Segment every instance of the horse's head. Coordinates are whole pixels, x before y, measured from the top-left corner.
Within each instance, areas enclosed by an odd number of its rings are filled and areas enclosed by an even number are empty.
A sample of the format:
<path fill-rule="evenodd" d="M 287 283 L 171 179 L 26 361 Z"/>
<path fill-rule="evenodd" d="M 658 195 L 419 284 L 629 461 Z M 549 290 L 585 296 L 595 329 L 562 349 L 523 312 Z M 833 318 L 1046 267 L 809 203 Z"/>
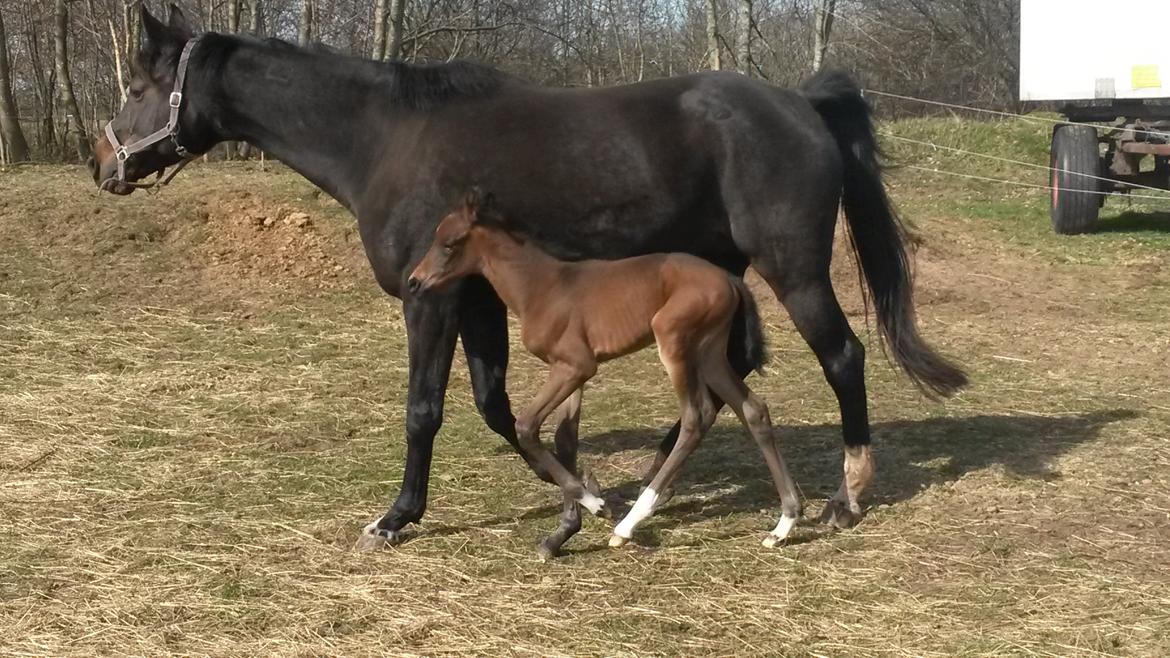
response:
<path fill-rule="evenodd" d="M 416 293 L 433 288 L 441 288 L 460 278 L 481 271 L 482 261 L 472 238 L 476 228 L 484 224 L 483 217 L 495 218 L 493 198 L 490 194 L 484 195 L 476 188 L 468 192 L 460 205 L 441 220 L 436 230 L 433 242 L 421 261 L 409 277 L 408 286 L 411 292 Z"/>
<path fill-rule="evenodd" d="M 180 56 L 185 46 L 193 37 L 193 33 L 181 11 L 172 3 L 166 25 L 151 15 L 144 3 L 141 7 L 141 20 L 144 38 L 139 50 L 130 61 L 131 77 L 125 104 L 104 132 L 99 135 L 94 146 L 94 156 L 88 164 L 95 181 L 101 188 L 119 194 L 130 194 L 135 188 L 128 184 L 182 161 L 177 140 L 168 136 L 150 144 L 142 143 L 141 151 L 134 149 L 135 144 L 167 127 L 171 117 L 171 106 Z M 123 154 L 124 176 L 119 176 L 119 147 L 129 146 L 136 152 Z M 117 142 L 112 144 L 107 134 L 112 131 Z"/>

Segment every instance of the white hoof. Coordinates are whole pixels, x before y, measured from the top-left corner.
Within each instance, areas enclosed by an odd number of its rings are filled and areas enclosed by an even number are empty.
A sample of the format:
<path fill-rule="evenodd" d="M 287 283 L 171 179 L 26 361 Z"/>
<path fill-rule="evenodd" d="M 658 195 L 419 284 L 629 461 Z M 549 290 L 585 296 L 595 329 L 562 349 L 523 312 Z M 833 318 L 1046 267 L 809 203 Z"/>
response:
<path fill-rule="evenodd" d="M 355 550 L 362 551 L 374 551 L 379 550 L 389 545 L 397 545 L 401 540 L 401 533 L 397 531 L 391 531 L 377 528 L 376 521 L 367 525 L 362 531 L 354 546 Z"/>
<path fill-rule="evenodd" d="M 610 548 L 621 548 L 629 541 L 628 538 L 622 537 L 615 534 L 610 537 L 608 544 Z"/>
<path fill-rule="evenodd" d="M 770 534 L 764 538 L 762 542 L 763 547 L 770 549 L 775 547 L 780 544 L 782 540 L 774 535 Z"/>

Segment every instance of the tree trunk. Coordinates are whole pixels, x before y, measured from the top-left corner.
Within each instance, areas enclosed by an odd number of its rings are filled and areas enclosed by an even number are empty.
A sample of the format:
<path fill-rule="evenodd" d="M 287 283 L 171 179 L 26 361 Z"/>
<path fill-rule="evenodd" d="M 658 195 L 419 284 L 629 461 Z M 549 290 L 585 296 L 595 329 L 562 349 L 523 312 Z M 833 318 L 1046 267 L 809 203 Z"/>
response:
<path fill-rule="evenodd" d="M 718 28 L 718 15 L 717 0 L 706 0 L 706 27 L 707 47 L 709 66 L 710 70 L 720 70 L 722 67 Z"/>
<path fill-rule="evenodd" d="M 11 73 L 7 42 L 3 19 L 3 10 L 0 8 L 0 143 L 7 154 L 7 162 L 23 162 L 29 160 L 29 148 L 19 122 L 18 108 L 13 96 L 11 82 Z M 0 156 L 0 162 L 5 159 Z"/>
<path fill-rule="evenodd" d="M 240 25 L 241 9 L 240 0 L 228 0 L 227 7 L 227 11 L 228 33 L 239 33 Z M 232 160 L 236 157 L 237 149 L 237 143 L 228 141 L 224 143 L 224 154 L 225 160 Z"/>
<path fill-rule="evenodd" d="M 309 45 L 313 39 L 312 27 L 314 8 L 314 0 L 302 0 L 299 23 L 299 29 L 298 40 L 301 46 L 305 46 Z"/>
<path fill-rule="evenodd" d="M 741 73 L 750 77 L 752 73 L 751 52 L 752 22 L 752 0 L 738 0 L 739 4 L 738 8 L 739 12 L 737 29 L 738 29 L 736 64 Z"/>
<path fill-rule="evenodd" d="M 250 4 L 249 31 L 253 36 L 260 36 L 263 29 L 263 7 L 262 0 L 251 0 Z M 238 145 L 239 158 L 246 160 L 250 158 L 254 149 L 251 144 L 247 142 L 243 142 Z"/>
<path fill-rule="evenodd" d="M 60 101 L 65 114 L 65 130 L 74 132 L 77 156 L 82 162 L 90 156 L 90 147 L 82 122 L 81 115 L 73 89 L 69 68 L 67 45 L 68 33 L 68 10 L 66 0 L 57 0 L 55 16 L 55 65 Z M 65 140 L 68 141 L 68 133 Z"/>
<path fill-rule="evenodd" d="M 385 59 L 390 60 L 394 60 L 400 58 L 404 39 L 404 18 L 406 6 L 406 0 L 390 0 L 391 4 L 390 13 L 390 25 L 388 43 L 385 54 Z"/>
<path fill-rule="evenodd" d="M 829 47 L 831 31 L 834 19 L 836 0 L 816 0 L 815 9 L 814 32 L 814 48 L 812 58 L 812 72 L 819 71 L 822 66 Z"/>
<path fill-rule="evenodd" d="M 386 51 L 387 21 L 387 7 L 386 0 L 376 0 L 373 19 L 373 43 L 370 58 L 380 62 L 385 57 Z"/>

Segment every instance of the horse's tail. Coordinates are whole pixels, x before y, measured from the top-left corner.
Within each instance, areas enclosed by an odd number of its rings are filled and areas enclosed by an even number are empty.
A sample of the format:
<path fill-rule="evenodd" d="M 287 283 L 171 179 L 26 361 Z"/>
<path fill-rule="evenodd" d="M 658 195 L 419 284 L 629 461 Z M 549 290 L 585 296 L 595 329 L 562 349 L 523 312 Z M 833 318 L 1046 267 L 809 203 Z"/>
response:
<path fill-rule="evenodd" d="M 749 368 L 763 375 L 763 369 L 768 360 L 768 355 L 757 304 L 753 295 L 743 279 L 729 274 L 729 279 L 739 294 L 742 313 L 736 315 L 743 317 L 744 327 L 742 332 L 738 331 L 733 327 L 732 336 L 742 334 L 742 352 Z"/>
<path fill-rule="evenodd" d="M 904 245 L 907 231 L 887 195 L 882 179 L 881 153 L 876 139 L 869 108 L 855 82 L 844 72 L 822 70 L 801 85 L 801 93 L 821 116 L 838 144 L 844 163 L 842 205 L 850 231 L 852 247 L 859 260 L 876 313 L 878 327 L 889 353 L 915 384 L 929 396 L 948 396 L 965 386 L 969 380 L 963 370 L 934 351 L 920 336 L 916 325 L 911 264 Z"/>

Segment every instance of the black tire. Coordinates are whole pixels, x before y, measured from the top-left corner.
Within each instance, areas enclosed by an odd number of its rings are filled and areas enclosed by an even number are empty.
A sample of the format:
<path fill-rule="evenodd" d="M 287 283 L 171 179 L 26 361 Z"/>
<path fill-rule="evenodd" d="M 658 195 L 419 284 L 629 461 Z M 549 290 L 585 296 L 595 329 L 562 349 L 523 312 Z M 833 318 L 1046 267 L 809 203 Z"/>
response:
<path fill-rule="evenodd" d="M 1090 232 L 1095 228 L 1103 196 L 1103 181 L 1089 176 L 1102 176 L 1101 160 L 1096 129 L 1092 126 L 1076 125 L 1059 125 L 1054 131 L 1052 141 L 1050 182 L 1051 188 L 1051 220 L 1054 230 L 1060 234 L 1070 235 Z"/>

